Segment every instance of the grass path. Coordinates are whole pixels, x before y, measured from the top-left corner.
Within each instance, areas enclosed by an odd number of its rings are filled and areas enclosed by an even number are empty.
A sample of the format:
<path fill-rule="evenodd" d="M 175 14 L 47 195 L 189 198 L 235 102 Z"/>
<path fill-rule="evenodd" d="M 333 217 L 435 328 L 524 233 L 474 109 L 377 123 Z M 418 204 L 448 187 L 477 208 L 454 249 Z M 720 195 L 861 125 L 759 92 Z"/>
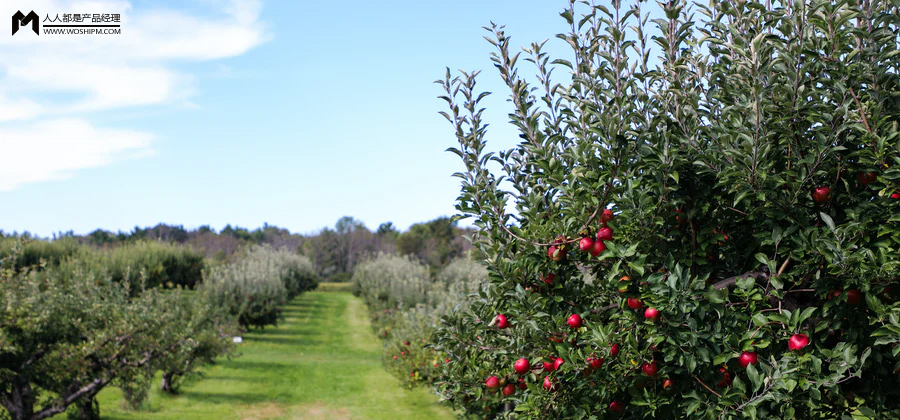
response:
<path fill-rule="evenodd" d="M 423 389 L 408 391 L 402 388 L 397 380 L 383 370 L 380 359 L 381 342 L 372 332 L 368 322 L 368 312 L 363 302 L 349 293 L 316 291 L 303 294 L 285 308 L 286 321 L 277 327 L 247 334 L 240 350 L 241 356 L 204 369 L 204 377 L 183 387 L 179 395 L 173 396 L 158 392 L 158 379 L 154 384 L 150 399 L 139 412 L 122 409 L 121 391 L 111 388 L 99 394 L 102 418 L 120 420 L 148 419 L 159 420 L 180 420 L 347 419 L 453 419 L 452 412 L 436 403 L 436 397 Z"/>

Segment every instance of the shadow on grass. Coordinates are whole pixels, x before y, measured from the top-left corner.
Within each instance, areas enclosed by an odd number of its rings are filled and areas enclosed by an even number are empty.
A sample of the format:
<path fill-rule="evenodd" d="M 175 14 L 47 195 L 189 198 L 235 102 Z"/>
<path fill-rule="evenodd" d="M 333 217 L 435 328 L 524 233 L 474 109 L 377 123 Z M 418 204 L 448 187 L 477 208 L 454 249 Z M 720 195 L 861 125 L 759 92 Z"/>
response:
<path fill-rule="evenodd" d="M 237 393 L 222 393 L 200 392 L 193 391 L 183 393 L 183 396 L 203 403 L 232 405 L 239 404 L 256 404 L 273 400 L 272 395 L 265 393 L 251 393 L 244 391 Z"/>

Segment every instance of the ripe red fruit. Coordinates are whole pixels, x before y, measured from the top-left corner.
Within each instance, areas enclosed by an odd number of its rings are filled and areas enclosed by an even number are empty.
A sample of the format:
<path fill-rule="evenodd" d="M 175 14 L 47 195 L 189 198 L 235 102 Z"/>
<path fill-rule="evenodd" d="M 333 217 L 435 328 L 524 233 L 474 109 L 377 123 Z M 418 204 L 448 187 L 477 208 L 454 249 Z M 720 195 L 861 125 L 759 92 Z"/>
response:
<path fill-rule="evenodd" d="M 543 366 L 543 370 L 546 372 L 553 372 L 555 369 L 553 361 L 544 361 L 542 362 Z"/>
<path fill-rule="evenodd" d="M 560 262 L 564 260 L 566 256 L 566 246 L 562 245 L 558 246 L 554 245 L 548 249 L 548 257 L 552 260 L 556 262 Z"/>
<path fill-rule="evenodd" d="M 804 348 L 810 343 L 810 339 L 804 334 L 794 334 L 789 338 L 788 346 L 791 351 L 798 351 Z"/>
<path fill-rule="evenodd" d="M 641 301 L 639 299 L 635 298 L 628 298 L 627 300 L 627 304 L 631 309 L 636 310 L 640 309 L 643 305 Z"/>
<path fill-rule="evenodd" d="M 517 383 L 517 387 L 521 390 L 525 390 L 527 389 L 527 385 L 524 379 L 525 378 L 519 378 Z"/>
<path fill-rule="evenodd" d="M 618 356 L 620 348 L 618 344 L 612 344 L 609 354 L 611 358 L 612 356 L 613 358 Z"/>
<path fill-rule="evenodd" d="M 553 370 L 559 370 L 559 368 L 566 362 L 561 358 L 556 358 L 554 362 L 553 363 Z"/>
<path fill-rule="evenodd" d="M 598 231 L 597 235 L 597 239 L 608 241 L 614 240 L 613 239 L 613 231 L 611 228 L 607 227 L 603 227 Z"/>
<path fill-rule="evenodd" d="M 495 389 L 499 388 L 500 384 L 499 378 L 495 376 L 490 376 L 485 380 L 485 384 L 488 389 Z"/>
<path fill-rule="evenodd" d="M 508 384 L 503 387 L 501 391 L 504 396 L 508 396 L 512 395 L 515 391 L 515 386 L 512 384 Z"/>
<path fill-rule="evenodd" d="M 594 240 L 589 237 L 585 237 L 580 240 L 579 245 L 580 250 L 587 252 L 589 252 L 592 248 L 594 244 Z"/>
<path fill-rule="evenodd" d="M 723 378 L 717 385 L 718 387 L 723 388 L 724 388 L 730 385 L 733 381 L 732 375 L 728 372 L 724 372 L 723 374 Z"/>
<path fill-rule="evenodd" d="M 510 325 L 506 316 L 502 314 L 498 314 L 496 318 L 496 324 L 499 329 L 504 329 L 506 328 Z"/>
<path fill-rule="evenodd" d="M 555 273 L 549 273 L 551 274 L 544 275 L 542 279 L 545 284 L 552 285 L 554 282 L 556 276 Z"/>
<path fill-rule="evenodd" d="M 404 342 L 405 346 L 409 346 L 410 344 L 410 343 L 408 340 Z"/>
<path fill-rule="evenodd" d="M 877 176 L 876 172 L 862 172 L 858 174 L 858 180 L 861 186 L 866 186 L 875 181 Z"/>
<path fill-rule="evenodd" d="M 601 223 L 606 223 L 612 220 L 614 216 L 613 212 L 609 209 L 604 209 L 601 214 L 599 219 Z"/>
<path fill-rule="evenodd" d="M 821 186 L 816 188 L 812 194 L 812 197 L 815 202 L 821 204 L 830 201 L 832 194 L 832 188 L 825 186 Z"/>
<path fill-rule="evenodd" d="M 654 321 L 654 322 L 659 320 L 660 316 L 660 314 L 658 310 L 654 308 L 650 307 L 648 307 L 645 311 L 644 315 L 647 320 Z"/>
<path fill-rule="evenodd" d="M 658 365 L 654 362 L 650 362 L 652 363 L 644 363 L 642 366 L 642 370 L 645 375 L 651 377 L 655 377 L 657 374 L 659 370 Z"/>
<path fill-rule="evenodd" d="M 747 368 L 748 365 L 758 365 L 758 355 L 756 352 L 752 352 L 744 351 L 739 357 L 739 363 L 743 368 Z"/>
<path fill-rule="evenodd" d="M 527 359 L 523 357 L 514 363 L 514 368 L 515 372 L 519 374 L 523 374 L 530 371 L 531 367 L 530 363 Z"/>
<path fill-rule="evenodd" d="M 666 390 L 673 387 L 674 385 L 674 381 L 670 379 L 665 379 L 662 384 L 663 389 Z"/>
<path fill-rule="evenodd" d="M 623 403 L 616 401 L 612 401 L 609 406 L 609 409 L 614 412 L 620 415 L 620 416 L 624 413 L 625 409 L 625 407 Z"/>
<path fill-rule="evenodd" d="M 589 251 L 591 255 L 595 257 L 599 255 L 604 251 L 606 250 L 606 246 L 605 244 L 602 240 L 598 240 L 593 242 L 592 246 Z"/>
<path fill-rule="evenodd" d="M 580 328 L 583 324 L 583 322 L 581 316 L 577 314 L 573 314 L 568 317 L 567 322 L 567 323 L 570 327 L 571 328 L 576 329 Z"/>
<path fill-rule="evenodd" d="M 597 369 L 601 368 L 604 362 L 604 358 L 590 357 L 588 359 L 587 357 L 587 362 L 590 368 L 593 369 Z"/>
<path fill-rule="evenodd" d="M 900 199 L 900 193 L 896 192 L 894 193 L 892 193 L 890 197 L 892 199 Z"/>
<path fill-rule="evenodd" d="M 556 390 L 557 387 L 555 381 L 549 376 L 545 376 L 543 383 L 543 389 L 551 392 Z"/>
<path fill-rule="evenodd" d="M 862 292 L 857 289 L 851 289 L 846 292 L 847 296 L 847 300 L 848 304 L 853 305 L 859 305 L 862 301 Z"/>

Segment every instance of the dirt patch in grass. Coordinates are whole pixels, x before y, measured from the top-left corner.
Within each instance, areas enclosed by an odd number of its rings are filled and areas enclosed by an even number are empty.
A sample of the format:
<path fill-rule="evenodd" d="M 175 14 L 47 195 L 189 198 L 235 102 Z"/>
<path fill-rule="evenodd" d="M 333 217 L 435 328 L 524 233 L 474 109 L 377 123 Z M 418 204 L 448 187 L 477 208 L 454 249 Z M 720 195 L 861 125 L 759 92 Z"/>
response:
<path fill-rule="evenodd" d="M 345 408 L 336 408 L 330 407 L 325 404 L 320 402 L 316 402 L 311 404 L 297 407 L 292 410 L 292 415 L 290 418 L 294 420 L 351 420 L 352 418 L 349 411 Z"/>
<path fill-rule="evenodd" d="M 268 403 L 266 404 L 251 406 L 241 411 L 240 416 L 242 420 L 264 420 L 275 419 L 283 416 L 286 410 L 280 405 L 272 403 Z"/>

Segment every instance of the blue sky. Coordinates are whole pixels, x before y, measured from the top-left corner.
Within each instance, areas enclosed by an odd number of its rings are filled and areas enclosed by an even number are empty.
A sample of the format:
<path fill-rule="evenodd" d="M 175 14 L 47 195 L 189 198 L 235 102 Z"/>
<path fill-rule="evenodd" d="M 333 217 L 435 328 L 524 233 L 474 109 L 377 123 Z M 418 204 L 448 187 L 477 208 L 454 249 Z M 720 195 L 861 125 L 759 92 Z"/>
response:
<path fill-rule="evenodd" d="M 508 127 L 506 93 L 488 58 L 491 47 L 482 37 L 490 20 L 506 25 L 516 47 L 549 38 L 550 51 L 566 52 L 554 35 L 567 29 L 559 15 L 566 1 L 315 1 L 129 1 L 0 0 L 0 16 L 33 9 L 41 15 L 76 11 L 122 13 L 122 35 L 40 36 L 27 32 L 10 36 L 10 27 L 0 27 L 0 162 L 0 228 L 6 232 L 27 230 L 45 237 L 59 231 L 125 230 L 159 223 L 180 224 L 188 228 L 207 224 L 219 230 L 227 224 L 254 228 L 266 222 L 303 233 L 312 233 L 348 214 L 374 228 L 388 220 L 401 228 L 452 213 L 460 184 L 450 174 L 462 168 L 458 158 L 444 150 L 456 143 L 450 126 L 437 112 L 445 109 L 434 80 L 442 77 L 445 68 L 483 69 L 480 85 L 495 93 L 487 102 L 491 149 L 507 148 L 517 143 L 517 133 Z"/>

